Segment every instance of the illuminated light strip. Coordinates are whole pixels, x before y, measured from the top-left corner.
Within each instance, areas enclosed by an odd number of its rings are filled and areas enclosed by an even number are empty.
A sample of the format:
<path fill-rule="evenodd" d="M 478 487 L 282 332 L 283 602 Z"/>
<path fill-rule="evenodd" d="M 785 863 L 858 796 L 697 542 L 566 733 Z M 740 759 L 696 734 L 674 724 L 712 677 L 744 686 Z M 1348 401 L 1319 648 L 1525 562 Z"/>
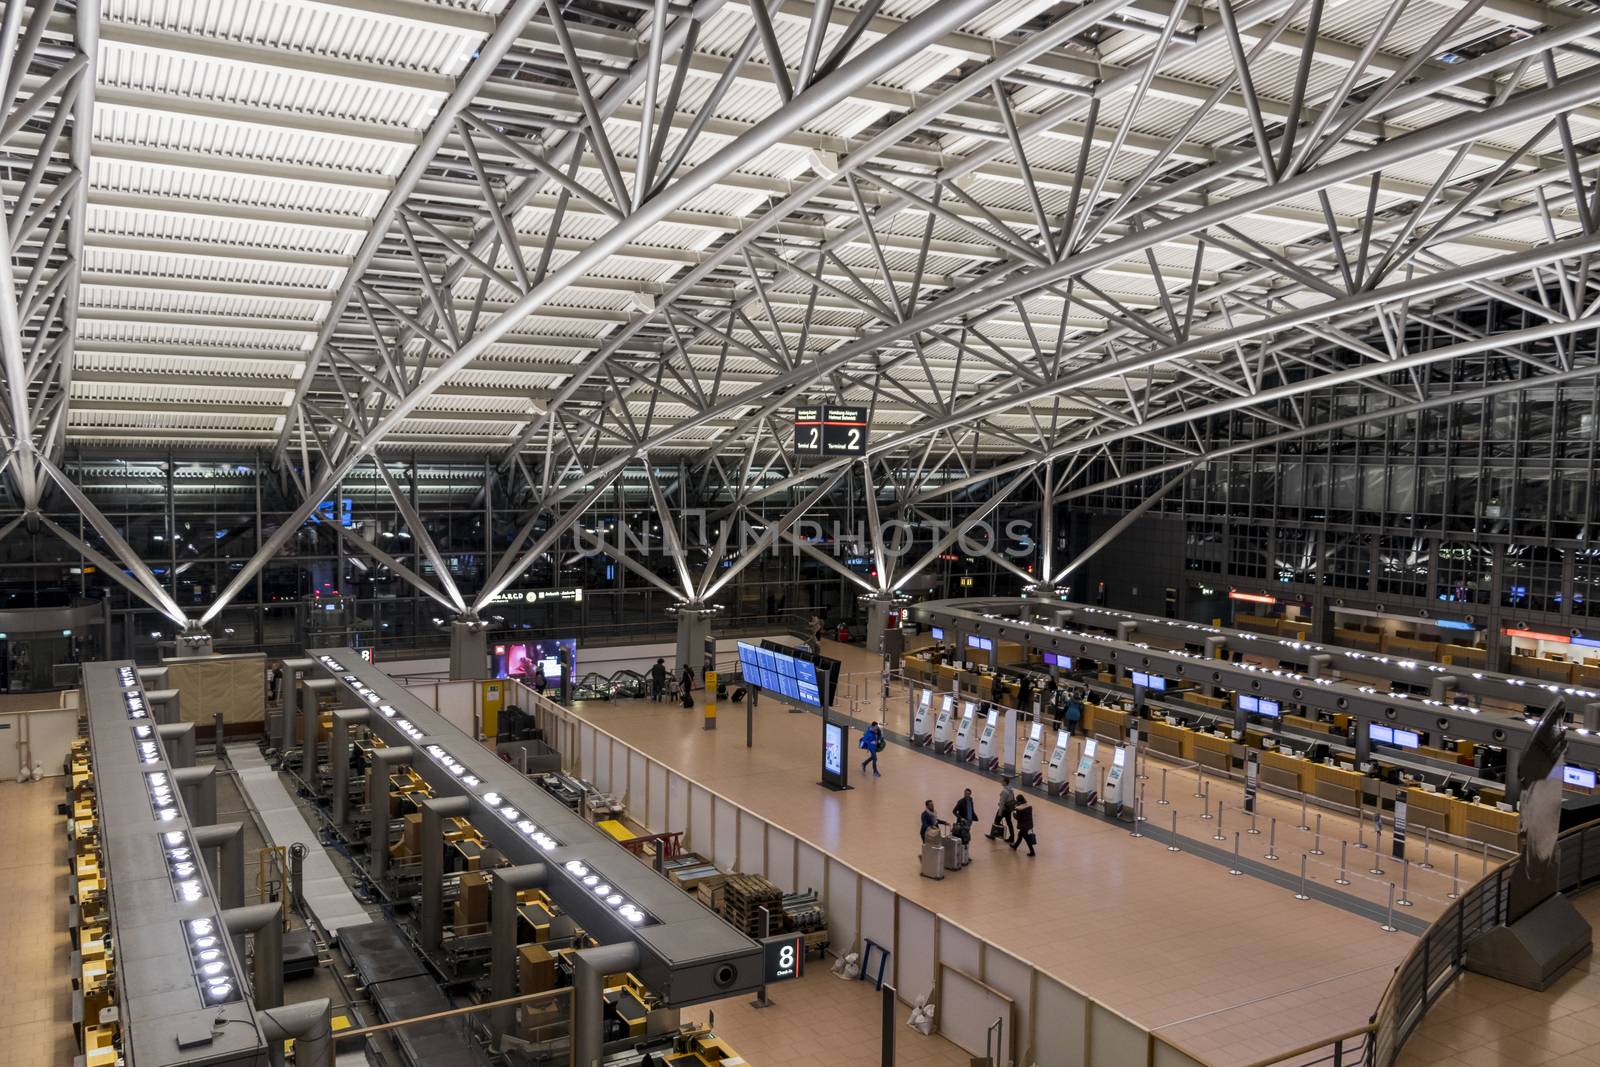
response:
<path fill-rule="evenodd" d="M 130 692 L 125 694 L 125 701 L 127 709 L 127 715 L 130 720 L 148 718 L 148 708 L 142 692 Z"/>
<path fill-rule="evenodd" d="M 1506 629 L 1502 631 L 1504 636 L 1557 643 L 1568 644 L 1572 639 L 1567 635 L 1535 631 L 1524 629 Z"/>
<path fill-rule="evenodd" d="M 178 804 L 176 787 L 166 772 L 150 772 L 146 774 L 147 791 L 151 801 L 152 809 L 158 820 L 165 822 L 178 818 Z"/>
<path fill-rule="evenodd" d="M 1229 599 L 1234 600 L 1266 605 L 1272 605 L 1277 602 L 1277 598 L 1264 594 L 1256 594 L 1231 591 L 1227 594 Z"/>
<path fill-rule="evenodd" d="M 565 869 L 577 879 L 579 883 L 616 911 L 618 915 L 631 925 L 642 926 L 654 922 L 649 915 L 590 870 L 584 862 L 574 859 L 564 863 Z"/>
<path fill-rule="evenodd" d="M 238 999 L 238 985 L 232 973 L 222 936 L 218 928 L 216 918 L 203 917 L 188 920 L 182 924 L 190 953 L 192 970 L 206 1005 L 222 1004 Z"/>
<path fill-rule="evenodd" d="M 395 724 L 401 731 L 414 740 L 417 740 L 424 736 L 423 731 L 416 727 L 408 719 L 396 719 Z"/>
<path fill-rule="evenodd" d="M 561 843 L 513 807 L 502 803 L 503 799 L 498 793 L 491 791 L 482 794 L 482 799 L 506 822 L 540 847 L 543 851 L 548 852 L 560 847 Z M 467 784 L 477 785 L 476 779 L 462 778 Z"/>
<path fill-rule="evenodd" d="M 175 898 L 184 903 L 194 903 L 206 897 L 203 880 L 200 875 L 198 857 L 185 831 L 166 831 L 162 836 L 163 851 Z"/>
<path fill-rule="evenodd" d="M 123 666 L 118 668 L 118 676 L 119 682 L 122 688 L 133 688 L 138 682 L 137 674 L 134 668 L 130 666 Z"/>

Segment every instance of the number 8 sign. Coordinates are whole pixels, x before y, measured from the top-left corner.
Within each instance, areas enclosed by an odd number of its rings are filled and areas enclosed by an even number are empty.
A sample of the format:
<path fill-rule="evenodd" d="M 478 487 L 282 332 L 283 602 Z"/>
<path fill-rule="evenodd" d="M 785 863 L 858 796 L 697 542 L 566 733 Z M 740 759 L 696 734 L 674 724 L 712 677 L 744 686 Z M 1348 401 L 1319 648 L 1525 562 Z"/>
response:
<path fill-rule="evenodd" d="M 764 982 L 768 984 L 799 978 L 803 972 L 804 960 L 804 934 L 786 934 L 763 939 L 765 955 Z"/>

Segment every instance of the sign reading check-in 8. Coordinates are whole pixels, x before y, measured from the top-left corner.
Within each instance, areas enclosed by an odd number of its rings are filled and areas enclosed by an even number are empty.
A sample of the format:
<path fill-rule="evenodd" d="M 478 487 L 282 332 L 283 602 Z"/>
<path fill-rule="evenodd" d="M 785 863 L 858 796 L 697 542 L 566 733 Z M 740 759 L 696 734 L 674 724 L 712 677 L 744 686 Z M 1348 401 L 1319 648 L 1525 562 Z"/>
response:
<path fill-rule="evenodd" d="M 803 934 L 796 933 L 769 937 L 762 940 L 765 960 L 764 973 L 765 985 L 800 977 L 803 972 L 805 947 Z"/>

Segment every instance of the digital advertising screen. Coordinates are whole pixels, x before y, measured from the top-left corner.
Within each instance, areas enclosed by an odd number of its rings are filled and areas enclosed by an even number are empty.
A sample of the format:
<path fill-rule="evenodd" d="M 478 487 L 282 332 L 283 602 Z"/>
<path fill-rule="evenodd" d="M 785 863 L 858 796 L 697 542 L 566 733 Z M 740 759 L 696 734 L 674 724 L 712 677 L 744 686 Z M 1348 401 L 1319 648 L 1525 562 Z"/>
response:
<path fill-rule="evenodd" d="M 562 651 L 566 653 L 566 662 L 576 669 L 576 639 L 558 638 L 527 642 L 491 645 L 491 666 L 493 678 L 518 679 L 531 686 L 539 666 L 542 665 L 547 683 L 555 685 L 562 675 Z"/>
<path fill-rule="evenodd" d="M 848 766 L 845 750 L 848 743 L 848 725 L 825 720 L 823 724 L 823 751 L 821 784 L 832 789 L 839 790 L 848 788 L 847 778 Z"/>

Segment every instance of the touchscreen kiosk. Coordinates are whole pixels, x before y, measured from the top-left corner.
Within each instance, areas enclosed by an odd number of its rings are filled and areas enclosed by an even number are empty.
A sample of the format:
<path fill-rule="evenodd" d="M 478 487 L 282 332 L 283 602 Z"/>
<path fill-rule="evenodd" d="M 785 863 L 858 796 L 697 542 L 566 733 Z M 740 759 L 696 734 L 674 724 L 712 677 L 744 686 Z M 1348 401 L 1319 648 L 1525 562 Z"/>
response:
<path fill-rule="evenodd" d="M 1071 733 L 1061 729 L 1057 734 L 1055 745 L 1050 756 L 1047 772 L 1047 786 L 1053 795 L 1064 795 L 1071 786 L 1071 767 L 1069 757 Z"/>
<path fill-rule="evenodd" d="M 914 710 L 912 737 L 915 744 L 926 744 L 932 732 L 933 719 L 932 704 L 933 691 L 926 689 L 921 689 Z"/>
<path fill-rule="evenodd" d="M 955 754 L 970 761 L 976 758 L 977 725 L 976 714 L 976 701 L 964 701 L 960 722 L 955 742 Z"/>
<path fill-rule="evenodd" d="M 1095 757 L 1097 748 L 1097 741 L 1093 738 L 1086 738 L 1074 776 L 1075 801 L 1080 805 L 1092 802 L 1097 790 Z"/>
<path fill-rule="evenodd" d="M 1126 810 L 1131 810 L 1134 791 L 1134 776 L 1131 769 L 1129 757 L 1130 747 L 1119 743 L 1114 749 L 1112 755 L 1112 763 L 1105 780 L 1103 803 L 1107 813 L 1114 815 Z"/>
<path fill-rule="evenodd" d="M 999 764 L 1000 736 L 998 721 L 999 710 L 991 709 L 982 728 L 978 748 L 978 761 L 981 767 L 987 770 L 995 769 Z"/>
<path fill-rule="evenodd" d="M 940 709 L 935 724 L 933 742 L 937 751 L 948 753 L 953 750 L 954 740 L 954 696 L 946 694 L 941 697 Z"/>
<path fill-rule="evenodd" d="M 1031 724 L 1025 745 L 1020 769 L 1025 783 L 1032 785 L 1039 785 L 1043 779 L 1043 759 L 1044 755 L 1042 738 L 1043 724 L 1037 721 Z"/>

